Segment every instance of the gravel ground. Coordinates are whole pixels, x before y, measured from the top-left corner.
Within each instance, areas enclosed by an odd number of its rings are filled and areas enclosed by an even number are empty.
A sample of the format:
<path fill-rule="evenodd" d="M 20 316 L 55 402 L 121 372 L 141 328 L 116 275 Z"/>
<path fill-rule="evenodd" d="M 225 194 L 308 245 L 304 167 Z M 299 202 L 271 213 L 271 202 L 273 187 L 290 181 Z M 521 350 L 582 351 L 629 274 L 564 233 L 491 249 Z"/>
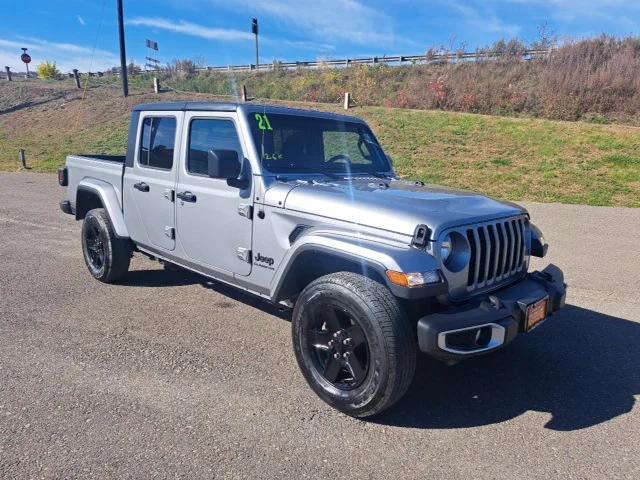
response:
<path fill-rule="evenodd" d="M 640 303 L 637 291 L 640 275 L 640 210 L 557 205 L 527 204 L 536 223 L 543 229 L 552 247 L 541 268 L 550 260 L 564 268 L 570 288 L 567 308 L 540 328 L 495 354 L 448 367 L 422 356 L 410 393 L 387 413 L 371 422 L 352 419 L 328 408 L 310 391 L 297 369 L 291 346 L 289 320 L 266 304 L 185 272 L 165 272 L 158 264 L 136 256 L 130 276 L 121 285 L 107 286 L 91 279 L 84 265 L 79 240 L 80 225 L 57 208 L 63 192 L 52 175 L 0 174 L 0 478 L 116 477 L 121 478 L 176 477 L 191 478 L 472 478 L 640 478 L 640 409 L 635 405 L 640 392 Z"/>

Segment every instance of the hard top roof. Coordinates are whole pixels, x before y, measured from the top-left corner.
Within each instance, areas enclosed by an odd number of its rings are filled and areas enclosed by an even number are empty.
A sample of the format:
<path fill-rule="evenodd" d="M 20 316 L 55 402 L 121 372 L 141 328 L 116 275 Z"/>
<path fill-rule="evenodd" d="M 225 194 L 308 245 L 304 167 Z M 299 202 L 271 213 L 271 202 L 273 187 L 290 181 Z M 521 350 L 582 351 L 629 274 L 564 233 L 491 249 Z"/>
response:
<path fill-rule="evenodd" d="M 283 114 L 308 116 L 345 121 L 365 123 L 360 118 L 351 116 L 337 114 L 315 110 L 311 110 L 272 105 L 253 103 L 243 103 L 217 102 L 211 101 L 209 102 L 165 102 L 140 104 L 134 107 L 134 111 L 194 111 L 237 112 L 243 113 L 259 111 L 276 114 Z"/>

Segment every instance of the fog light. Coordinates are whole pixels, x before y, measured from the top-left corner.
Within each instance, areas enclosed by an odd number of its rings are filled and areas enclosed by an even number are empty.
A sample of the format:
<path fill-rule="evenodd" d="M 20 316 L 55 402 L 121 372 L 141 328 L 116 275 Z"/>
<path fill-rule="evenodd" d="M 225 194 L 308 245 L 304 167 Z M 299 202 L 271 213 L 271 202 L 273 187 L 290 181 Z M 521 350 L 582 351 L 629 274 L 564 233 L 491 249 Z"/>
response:
<path fill-rule="evenodd" d="M 439 283 L 441 280 L 440 276 L 437 270 L 425 272 L 407 273 L 388 270 L 386 274 L 391 282 L 397 285 L 405 287 L 414 287 L 428 284 Z"/>

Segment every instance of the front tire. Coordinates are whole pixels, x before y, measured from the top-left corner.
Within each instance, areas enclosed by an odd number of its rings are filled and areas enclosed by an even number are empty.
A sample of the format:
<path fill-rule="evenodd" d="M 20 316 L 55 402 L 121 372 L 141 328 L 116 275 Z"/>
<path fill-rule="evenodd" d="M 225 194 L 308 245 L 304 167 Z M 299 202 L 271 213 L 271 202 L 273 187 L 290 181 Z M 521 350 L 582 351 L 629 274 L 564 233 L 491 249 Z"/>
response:
<path fill-rule="evenodd" d="M 107 213 L 103 208 L 89 210 L 84 219 L 81 236 L 84 259 L 89 271 L 94 278 L 105 283 L 112 283 L 120 279 L 128 272 L 131 256 L 131 248 L 129 240 L 116 237 Z"/>
<path fill-rule="evenodd" d="M 364 276 L 348 272 L 338 272 L 316 279 L 303 290 L 295 305 L 292 320 L 292 332 L 294 348 L 299 367 L 310 386 L 326 403 L 352 417 L 367 417 L 377 414 L 391 406 L 404 395 L 413 378 L 416 361 L 416 345 L 408 319 L 395 298 L 385 286 Z"/>

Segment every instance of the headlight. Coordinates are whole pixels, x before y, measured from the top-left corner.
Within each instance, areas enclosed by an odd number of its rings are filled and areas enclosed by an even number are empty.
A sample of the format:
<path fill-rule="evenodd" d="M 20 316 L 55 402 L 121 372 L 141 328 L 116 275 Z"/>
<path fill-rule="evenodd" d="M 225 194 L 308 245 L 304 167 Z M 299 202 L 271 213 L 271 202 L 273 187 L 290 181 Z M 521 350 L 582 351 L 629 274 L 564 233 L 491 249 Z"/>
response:
<path fill-rule="evenodd" d="M 450 234 L 447 234 L 440 244 L 440 255 L 443 263 L 446 263 L 448 259 L 451 254 L 453 248 L 453 244 L 452 239 Z"/>
<path fill-rule="evenodd" d="M 447 234 L 439 243 L 440 253 L 440 257 L 443 265 L 446 270 L 452 272 L 460 272 L 466 268 L 470 259 L 470 249 L 468 241 L 464 235 L 457 231 L 454 231 Z"/>

